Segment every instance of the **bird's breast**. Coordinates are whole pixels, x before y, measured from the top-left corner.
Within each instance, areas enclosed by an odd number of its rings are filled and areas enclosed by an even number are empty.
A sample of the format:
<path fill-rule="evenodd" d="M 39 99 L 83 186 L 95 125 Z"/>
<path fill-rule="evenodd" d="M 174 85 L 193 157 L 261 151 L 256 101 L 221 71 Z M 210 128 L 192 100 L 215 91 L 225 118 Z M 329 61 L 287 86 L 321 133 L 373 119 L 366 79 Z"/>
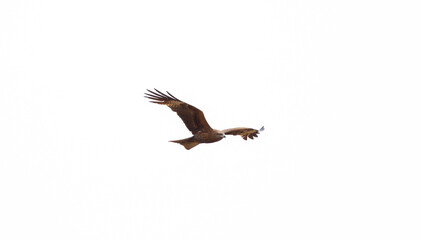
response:
<path fill-rule="evenodd" d="M 202 143 L 211 143 L 216 142 L 222 139 L 222 138 L 218 136 L 213 132 L 199 132 L 194 135 L 195 140 Z"/>

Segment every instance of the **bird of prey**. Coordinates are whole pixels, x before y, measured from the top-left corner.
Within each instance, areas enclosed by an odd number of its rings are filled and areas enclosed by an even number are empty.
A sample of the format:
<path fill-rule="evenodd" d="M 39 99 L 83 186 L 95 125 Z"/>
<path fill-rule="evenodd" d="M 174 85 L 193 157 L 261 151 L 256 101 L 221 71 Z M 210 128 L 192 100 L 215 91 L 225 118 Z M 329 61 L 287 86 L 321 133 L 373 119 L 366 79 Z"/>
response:
<path fill-rule="evenodd" d="M 171 142 L 178 143 L 184 146 L 188 150 L 196 146 L 201 143 L 211 143 L 219 141 L 225 137 L 225 135 L 240 135 L 245 141 L 247 138 L 253 139 L 260 132 L 264 130 L 264 126 L 259 130 L 242 127 L 226 129 L 221 131 L 220 130 L 212 129 L 207 122 L 202 111 L 193 106 L 178 99 L 168 92 L 167 95 L 154 88 L 155 92 L 147 89 L 148 93 L 145 93 L 145 97 L 152 100 L 149 102 L 168 106 L 173 111 L 177 113 L 184 123 L 188 130 L 192 132 L 193 136 L 185 139 L 170 141 Z"/>

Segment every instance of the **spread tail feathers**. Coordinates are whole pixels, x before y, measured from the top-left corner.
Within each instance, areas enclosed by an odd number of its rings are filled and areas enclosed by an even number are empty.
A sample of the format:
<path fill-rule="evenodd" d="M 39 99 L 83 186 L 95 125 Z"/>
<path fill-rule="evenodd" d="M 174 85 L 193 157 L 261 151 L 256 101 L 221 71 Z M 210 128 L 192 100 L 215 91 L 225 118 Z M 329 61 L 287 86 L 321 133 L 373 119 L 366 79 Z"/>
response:
<path fill-rule="evenodd" d="M 179 140 L 169 141 L 171 142 L 178 143 L 182 145 L 188 150 L 189 150 L 194 147 L 198 145 L 200 143 L 196 141 L 195 142 L 194 137 L 192 137 L 188 138 Z"/>

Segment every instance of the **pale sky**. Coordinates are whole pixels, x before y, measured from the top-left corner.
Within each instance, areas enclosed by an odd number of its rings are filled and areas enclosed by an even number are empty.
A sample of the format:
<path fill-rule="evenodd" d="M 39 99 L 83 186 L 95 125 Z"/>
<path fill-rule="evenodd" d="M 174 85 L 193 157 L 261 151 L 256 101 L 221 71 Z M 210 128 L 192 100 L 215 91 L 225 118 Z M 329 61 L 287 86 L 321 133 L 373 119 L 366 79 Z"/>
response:
<path fill-rule="evenodd" d="M 5 0 L 0 5 L 0 239 L 70 239 L 182 239 L 422 239 L 423 213 L 423 147 L 422 74 L 423 58 L 422 7 L 414 1 L 108 1 Z M 167 142 L 192 136 L 178 116 L 167 107 L 149 103 L 143 96 L 145 88 L 171 92 L 176 97 L 202 110 L 211 126 L 217 129 L 239 127 L 266 128 L 257 139 L 245 141 L 238 136 L 230 136 L 217 143 L 200 145 L 188 151 L 180 145 Z"/>

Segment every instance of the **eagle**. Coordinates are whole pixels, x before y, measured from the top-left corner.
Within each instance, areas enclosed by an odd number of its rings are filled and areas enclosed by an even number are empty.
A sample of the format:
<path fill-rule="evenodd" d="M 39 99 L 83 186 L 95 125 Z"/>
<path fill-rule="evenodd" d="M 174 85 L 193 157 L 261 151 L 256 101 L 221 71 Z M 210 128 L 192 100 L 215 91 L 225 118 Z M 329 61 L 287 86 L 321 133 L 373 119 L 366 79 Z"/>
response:
<path fill-rule="evenodd" d="M 147 89 L 148 93 L 145 93 L 145 97 L 152 100 L 150 102 L 167 106 L 181 118 L 188 130 L 192 132 L 193 136 L 185 139 L 169 141 L 183 145 L 187 151 L 201 143 L 211 143 L 219 141 L 226 137 L 224 135 L 240 135 L 245 141 L 248 138 L 253 139 L 260 132 L 264 130 L 264 126 L 259 130 L 251 128 L 241 127 L 226 129 L 221 131 L 216 129 L 212 129 L 206 120 L 202 111 L 197 108 L 178 99 L 168 92 L 167 95 L 154 88 L 155 92 Z"/>

